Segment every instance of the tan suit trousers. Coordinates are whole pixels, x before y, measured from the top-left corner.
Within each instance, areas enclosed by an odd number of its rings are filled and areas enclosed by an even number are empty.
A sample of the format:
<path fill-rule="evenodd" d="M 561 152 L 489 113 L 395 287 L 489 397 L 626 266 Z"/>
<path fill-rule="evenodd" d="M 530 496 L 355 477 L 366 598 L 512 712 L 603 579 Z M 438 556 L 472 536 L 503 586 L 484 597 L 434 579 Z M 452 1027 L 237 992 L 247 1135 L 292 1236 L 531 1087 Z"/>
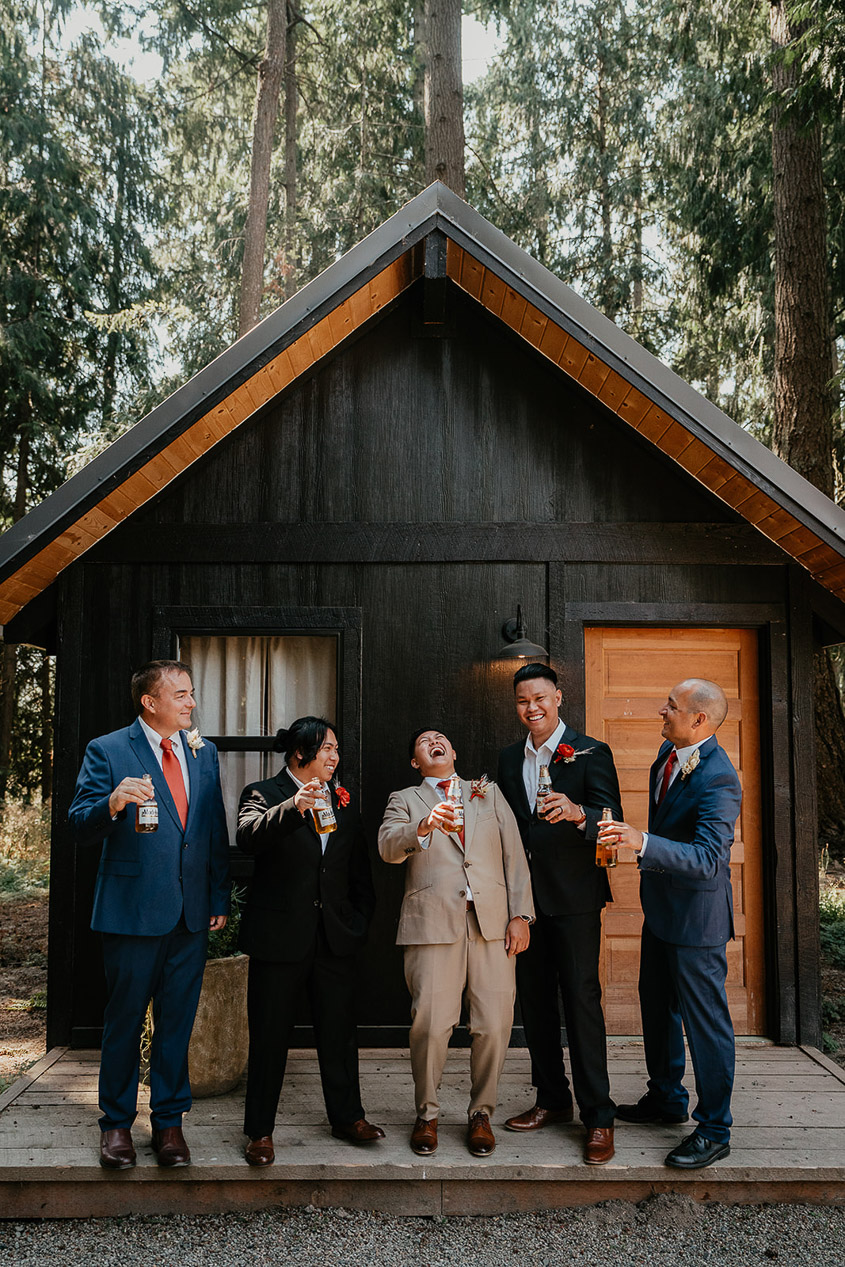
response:
<path fill-rule="evenodd" d="M 467 911 L 465 937 L 450 944 L 405 945 L 405 977 L 412 998 L 410 1048 L 417 1116 L 426 1120 L 437 1119 L 439 1111 L 438 1093 L 446 1060 L 449 1038 L 460 1020 L 462 1001 L 465 1005 L 471 1042 L 470 1060 L 471 1088 L 469 1116 L 480 1110 L 492 1116 L 497 1100 L 497 1089 L 508 1046 L 513 1020 L 515 993 L 515 958 L 508 958 L 502 938 L 486 942 L 481 935 L 474 911 Z"/>

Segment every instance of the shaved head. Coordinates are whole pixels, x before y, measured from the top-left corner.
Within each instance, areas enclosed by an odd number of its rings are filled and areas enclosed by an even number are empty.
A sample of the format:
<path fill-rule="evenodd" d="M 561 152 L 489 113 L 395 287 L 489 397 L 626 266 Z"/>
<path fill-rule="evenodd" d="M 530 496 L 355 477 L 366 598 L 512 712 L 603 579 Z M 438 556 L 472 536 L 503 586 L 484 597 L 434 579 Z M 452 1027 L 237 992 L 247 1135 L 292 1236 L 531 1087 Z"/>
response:
<path fill-rule="evenodd" d="M 715 731 L 721 726 L 728 712 L 728 703 L 724 692 L 718 684 L 705 679 L 690 678 L 677 685 L 673 693 L 677 697 L 684 693 L 689 711 L 704 713 Z"/>

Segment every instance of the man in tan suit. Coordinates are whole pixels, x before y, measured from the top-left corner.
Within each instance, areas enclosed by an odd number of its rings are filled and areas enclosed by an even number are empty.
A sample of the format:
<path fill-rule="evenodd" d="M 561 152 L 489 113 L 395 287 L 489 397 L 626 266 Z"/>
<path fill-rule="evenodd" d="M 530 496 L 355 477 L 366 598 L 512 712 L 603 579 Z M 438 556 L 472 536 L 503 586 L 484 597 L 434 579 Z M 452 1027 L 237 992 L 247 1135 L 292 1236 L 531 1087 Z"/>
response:
<path fill-rule="evenodd" d="M 515 956 L 528 946 L 534 911 L 529 872 L 515 817 L 495 783 L 460 781 L 465 823 L 463 833 L 455 830 L 455 810 L 446 799 L 447 783 L 455 771 L 455 752 L 441 731 L 429 728 L 414 733 L 409 746 L 412 767 L 422 775 L 422 783 L 391 794 L 379 834 L 379 852 L 387 863 L 407 863 L 405 892 L 396 943 L 405 947 L 405 977 L 412 998 L 410 1046 L 417 1116 L 410 1143 L 416 1154 L 429 1155 L 437 1149 L 438 1093 L 451 1033 L 460 1018 L 462 1001 L 466 1004 L 471 1042 L 471 1091 L 467 1142 L 471 1154 L 484 1157 L 496 1148 L 490 1122 L 512 1026 L 515 995 Z"/>

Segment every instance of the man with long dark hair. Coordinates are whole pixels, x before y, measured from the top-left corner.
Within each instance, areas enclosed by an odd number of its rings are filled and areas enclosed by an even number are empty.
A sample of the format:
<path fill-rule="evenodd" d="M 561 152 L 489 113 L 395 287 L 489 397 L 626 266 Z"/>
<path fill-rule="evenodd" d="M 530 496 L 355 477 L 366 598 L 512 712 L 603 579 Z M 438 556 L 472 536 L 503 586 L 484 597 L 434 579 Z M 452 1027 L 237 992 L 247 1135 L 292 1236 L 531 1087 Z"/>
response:
<path fill-rule="evenodd" d="M 333 1136 L 358 1144 L 370 1144 L 384 1137 L 384 1131 L 365 1120 L 359 1083 L 357 1034 L 353 1006 L 355 995 L 355 954 L 365 939 L 376 901 L 358 804 L 334 781 L 340 755 L 334 727 L 324 719 L 306 715 L 277 733 L 276 749 L 285 753 L 286 764 L 274 778 L 247 785 L 240 798 L 237 834 L 238 847 L 255 858 L 255 869 L 242 919 L 240 946 L 250 957 L 248 993 L 249 1061 L 244 1127 L 248 1140 L 244 1154 L 250 1166 L 270 1165 L 275 1159 L 273 1132 L 299 996 L 304 987 L 310 1004 L 324 1098 Z"/>

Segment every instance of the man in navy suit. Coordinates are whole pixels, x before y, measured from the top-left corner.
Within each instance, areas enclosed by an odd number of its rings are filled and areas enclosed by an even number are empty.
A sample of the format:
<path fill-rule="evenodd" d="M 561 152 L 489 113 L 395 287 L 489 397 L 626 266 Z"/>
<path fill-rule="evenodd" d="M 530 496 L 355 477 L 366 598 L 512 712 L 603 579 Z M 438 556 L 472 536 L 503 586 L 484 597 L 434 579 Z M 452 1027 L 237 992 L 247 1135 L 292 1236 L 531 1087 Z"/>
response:
<path fill-rule="evenodd" d="M 727 714 L 727 700 L 719 685 L 702 679 L 688 679 L 676 686 L 661 709 L 664 743 L 651 770 L 648 833 L 618 822 L 602 826 L 602 838 L 630 846 L 637 852 L 643 913 L 639 988 L 648 1079 L 647 1093 L 635 1104 L 617 1106 L 617 1118 L 638 1123 L 686 1123 L 689 1096 L 682 1084 L 685 1062 L 682 1024 L 688 1040 L 696 1082 L 695 1130 L 666 1156 L 666 1165 L 684 1169 L 701 1168 L 729 1155 L 735 1041 L 726 994 L 726 942 L 734 936 L 729 856 L 741 805 L 741 787 L 735 769 L 714 736 Z"/>
<path fill-rule="evenodd" d="M 139 716 L 132 725 L 88 743 L 69 814 L 80 844 L 102 843 L 91 927 L 102 934 L 107 993 L 99 1081 L 101 1166 L 120 1170 L 136 1164 L 130 1129 L 136 1116 L 141 1033 L 148 1004 L 152 998 L 154 1027 L 150 1058 L 150 1098 L 153 1147 L 162 1166 L 187 1165 L 191 1157 L 181 1129 L 182 1115 L 192 1107 L 188 1071 L 188 1048 L 204 971 L 208 931 L 224 928 L 229 908 L 228 838 L 215 745 L 186 733 L 195 703 L 188 666 L 176 661 L 152 661 L 133 674 L 130 691 Z M 155 831 L 136 832 L 137 808 L 156 798 L 159 825 Z"/>

